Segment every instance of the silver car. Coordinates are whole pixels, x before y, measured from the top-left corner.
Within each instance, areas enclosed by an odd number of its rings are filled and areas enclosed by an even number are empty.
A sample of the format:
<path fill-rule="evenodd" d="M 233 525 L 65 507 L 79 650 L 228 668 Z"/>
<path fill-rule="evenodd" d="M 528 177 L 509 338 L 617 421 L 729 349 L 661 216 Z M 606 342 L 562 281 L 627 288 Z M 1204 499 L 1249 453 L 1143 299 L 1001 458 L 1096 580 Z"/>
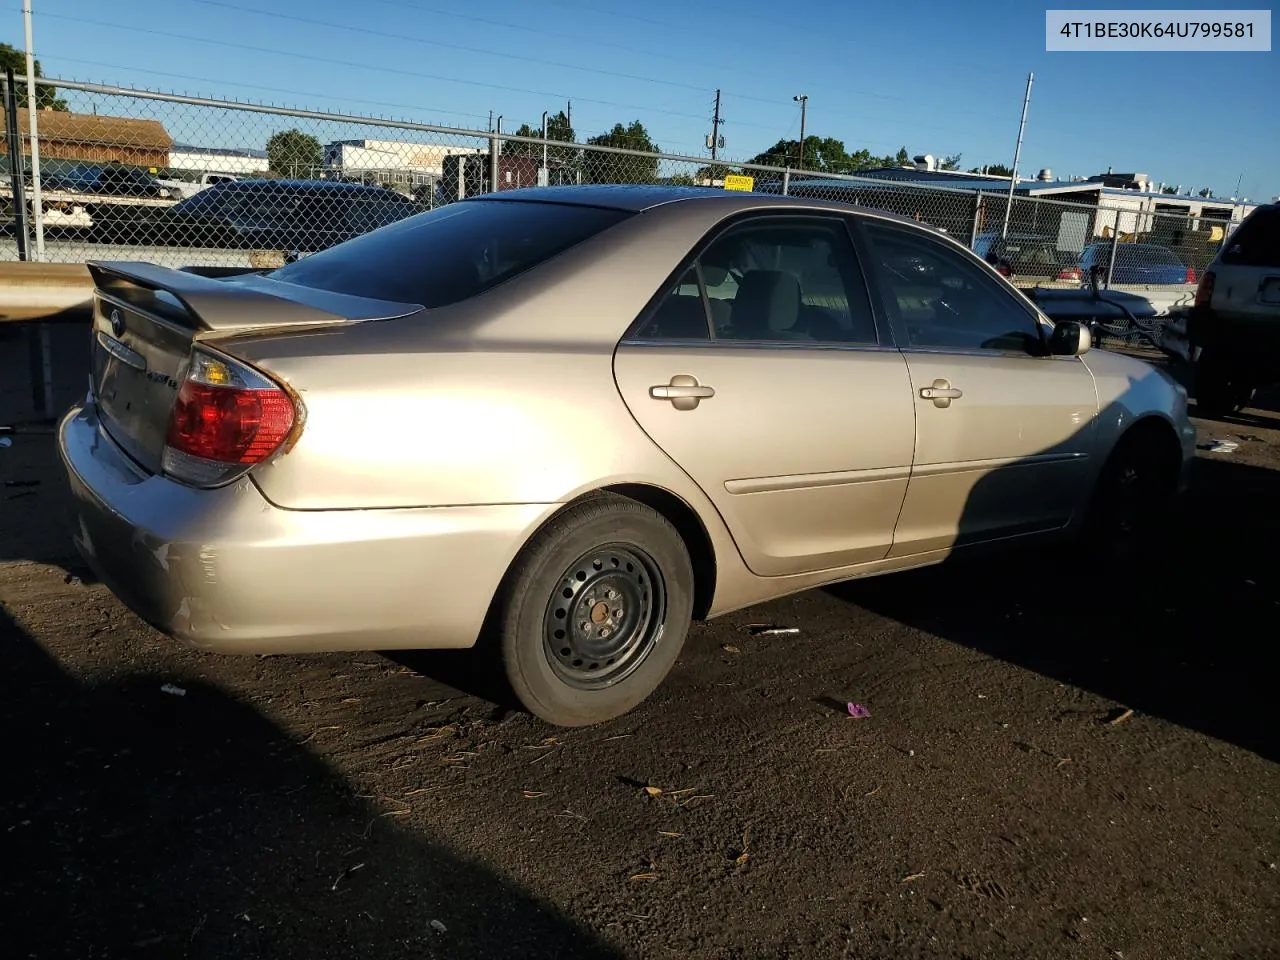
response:
<path fill-rule="evenodd" d="M 143 263 L 96 263 L 91 390 L 60 424 L 60 445 L 76 503 L 75 541 L 92 568 L 141 616 L 164 633 L 203 650 L 252 653 L 484 646 L 529 711 L 555 724 L 579 725 L 615 717 L 645 699 L 676 661 L 690 622 L 826 583 L 936 563 L 960 551 L 1080 534 L 1117 549 L 1137 543 L 1182 491 L 1195 444 L 1183 390 L 1159 370 L 1125 356 L 1090 350 L 1088 332 L 1073 322 L 1054 325 L 982 260 L 938 232 L 887 214 L 820 201 L 695 189 L 602 186 L 535 189 L 477 197 L 404 220 L 267 274 L 214 280 Z"/>

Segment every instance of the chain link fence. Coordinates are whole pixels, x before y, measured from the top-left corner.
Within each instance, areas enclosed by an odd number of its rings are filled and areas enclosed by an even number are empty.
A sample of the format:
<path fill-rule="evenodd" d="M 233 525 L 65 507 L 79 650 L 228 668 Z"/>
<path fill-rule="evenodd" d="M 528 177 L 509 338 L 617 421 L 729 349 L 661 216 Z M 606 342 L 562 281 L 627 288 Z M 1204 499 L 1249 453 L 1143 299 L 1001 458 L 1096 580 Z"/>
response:
<path fill-rule="evenodd" d="M 27 248 L 45 260 L 140 259 L 177 266 L 271 267 L 424 210 L 488 191 L 575 184 L 654 183 L 744 189 L 853 203 L 896 213 L 938 227 L 971 248 L 1020 286 L 1080 286 L 1095 265 L 1109 285 L 1177 290 L 1193 284 L 1219 249 L 1231 222 L 1156 210 L 1156 195 L 1139 194 L 1112 205 L 1099 193 L 1091 203 L 1019 196 L 952 183 L 939 187 L 860 175 L 820 173 L 514 135 L 168 94 L 48 79 L 60 90 L 70 110 L 38 114 L 40 233 Z M 14 217 L 16 186 L 34 229 L 36 184 L 31 171 L 28 114 L 25 108 L 5 114 L 5 150 L 0 152 L 0 259 L 20 258 L 23 227 Z"/>

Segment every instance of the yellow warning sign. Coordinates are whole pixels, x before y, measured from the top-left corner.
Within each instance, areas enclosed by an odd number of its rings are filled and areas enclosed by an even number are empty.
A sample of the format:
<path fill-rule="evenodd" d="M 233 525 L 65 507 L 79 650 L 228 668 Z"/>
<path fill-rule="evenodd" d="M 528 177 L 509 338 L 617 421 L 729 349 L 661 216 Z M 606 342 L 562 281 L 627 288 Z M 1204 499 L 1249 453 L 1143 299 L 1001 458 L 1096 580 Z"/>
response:
<path fill-rule="evenodd" d="M 724 178 L 724 190 L 746 191 L 749 192 L 754 190 L 754 177 L 745 175 L 726 175 Z"/>

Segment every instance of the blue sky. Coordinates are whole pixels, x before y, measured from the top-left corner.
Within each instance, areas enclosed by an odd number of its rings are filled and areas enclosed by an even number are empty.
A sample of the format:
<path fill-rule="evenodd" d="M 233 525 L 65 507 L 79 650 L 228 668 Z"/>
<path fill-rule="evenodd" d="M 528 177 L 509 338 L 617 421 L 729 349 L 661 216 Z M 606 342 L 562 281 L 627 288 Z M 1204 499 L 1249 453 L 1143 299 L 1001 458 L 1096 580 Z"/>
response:
<path fill-rule="evenodd" d="M 443 0 L 144 0 L 92 4 L 79 0 L 34 0 L 36 52 L 49 76 L 380 115 L 483 130 L 492 110 L 508 131 L 570 101 L 579 139 L 639 118 L 665 151 L 703 155 L 715 88 L 721 88 L 727 157 L 745 158 L 800 130 L 795 94 L 808 94 L 808 132 L 843 139 L 850 150 L 961 153 L 963 168 L 1011 161 L 1027 73 L 1036 74 L 1020 173 L 1051 167 L 1058 176 L 1116 170 L 1147 172 L 1156 180 L 1231 196 L 1242 173 L 1240 195 L 1262 200 L 1280 194 L 1280 53 L 1045 53 L 1043 5 L 995 1 L 972 7 L 936 0 L 791 8 L 756 0 L 700 5 L 672 1 L 544 0 L 536 4 L 499 0 L 469 7 Z M 20 6 L 8 0 L 1 40 L 22 46 Z"/>

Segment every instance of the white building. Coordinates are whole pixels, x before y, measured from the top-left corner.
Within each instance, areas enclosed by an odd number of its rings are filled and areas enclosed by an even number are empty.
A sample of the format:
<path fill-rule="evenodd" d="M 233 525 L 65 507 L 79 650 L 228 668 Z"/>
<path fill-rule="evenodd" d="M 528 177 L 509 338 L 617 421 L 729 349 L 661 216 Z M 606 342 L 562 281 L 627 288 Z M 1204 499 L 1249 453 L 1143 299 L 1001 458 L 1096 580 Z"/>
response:
<path fill-rule="evenodd" d="M 472 155 L 483 152 L 483 148 L 450 146 L 385 140 L 361 139 L 338 141 L 327 144 L 324 149 L 324 164 L 326 169 L 345 177 L 360 177 L 367 174 L 408 184 L 423 184 L 432 183 L 441 176 L 444 157 L 455 154 Z"/>
<path fill-rule="evenodd" d="M 266 152 L 261 150 L 229 148 L 225 149 L 202 147 L 185 144 L 174 144 L 169 152 L 169 169 L 205 172 L 228 173 L 241 175 L 266 174 L 269 165 Z"/>

